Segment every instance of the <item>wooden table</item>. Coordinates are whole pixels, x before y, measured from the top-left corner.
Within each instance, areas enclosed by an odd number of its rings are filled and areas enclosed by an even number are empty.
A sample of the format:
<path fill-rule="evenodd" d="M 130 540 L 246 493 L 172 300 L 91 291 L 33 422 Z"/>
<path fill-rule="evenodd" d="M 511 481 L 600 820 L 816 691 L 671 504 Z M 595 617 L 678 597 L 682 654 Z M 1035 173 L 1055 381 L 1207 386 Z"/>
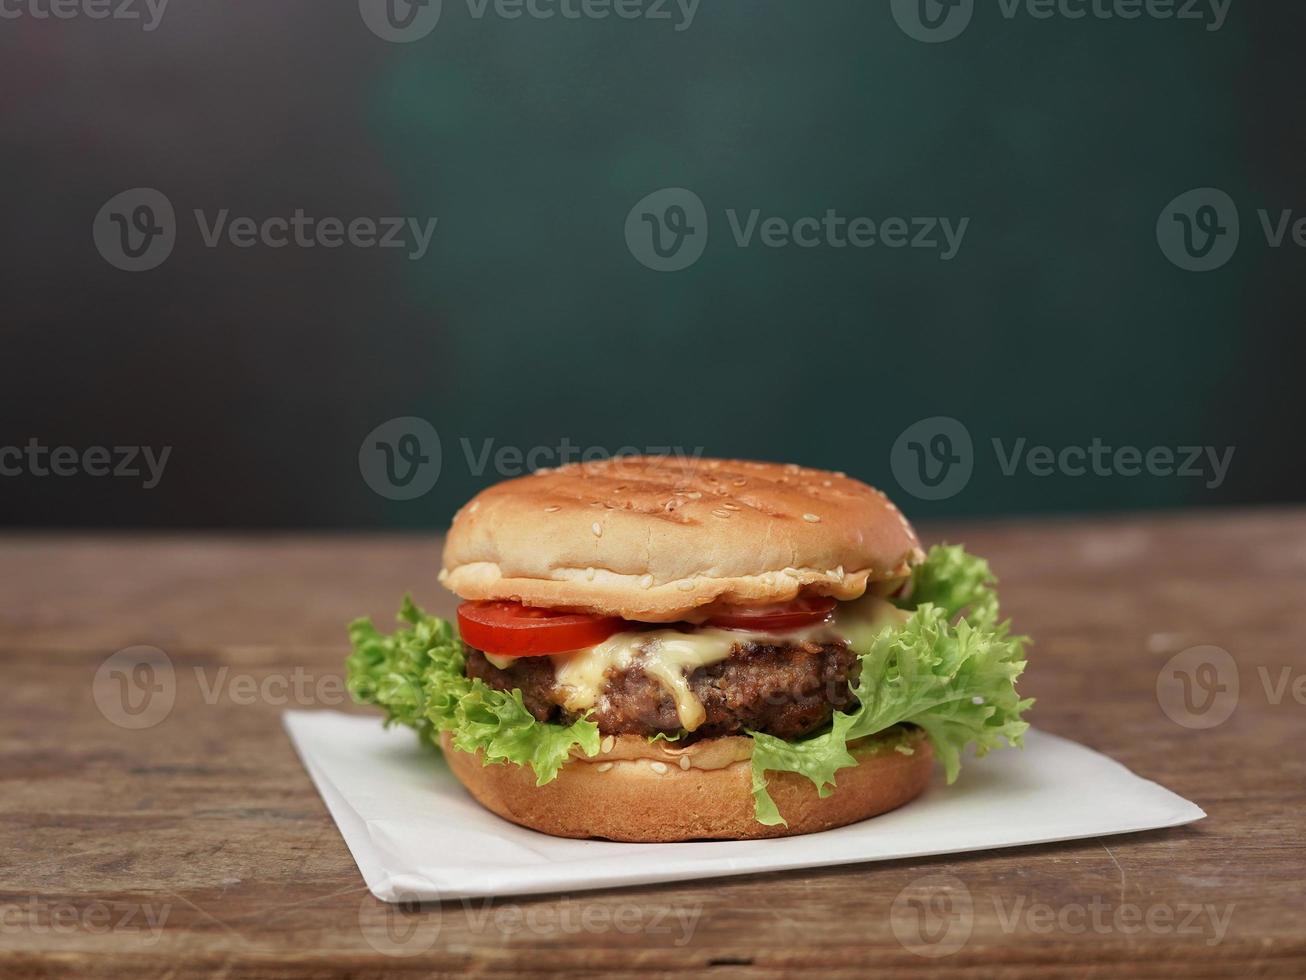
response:
<path fill-rule="evenodd" d="M 1036 641 L 1023 689 L 1039 699 L 1034 724 L 1092 746 L 1201 805 L 1211 816 L 1190 827 L 1055 845 L 691 883 L 403 910 L 374 901 L 279 724 L 284 707 L 342 707 L 343 624 L 361 612 L 389 621 L 404 590 L 446 614 L 453 606 L 434 582 L 440 546 L 433 536 L 8 536 L 0 540 L 0 644 L 4 673 L 0 720 L 0 976 L 265 978 L 450 973 L 631 974 L 689 970 L 722 977 L 810 968 L 833 974 L 1061 977 L 1306 975 L 1306 801 L 1303 797 L 1303 706 L 1280 680 L 1306 674 L 1306 511 L 925 527 L 927 540 L 961 540 L 994 561 L 1007 611 Z M 1230 718 L 1204 731 L 1175 722 L 1158 705 L 1157 673 L 1180 650 L 1209 643 L 1233 654 L 1242 688 Z M 174 664 L 175 705 L 166 719 L 140 730 L 94 697 L 94 678 L 108 656 L 136 644 L 161 648 Z M 906 899 L 923 899 L 927 914 L 903 914 Z"/>

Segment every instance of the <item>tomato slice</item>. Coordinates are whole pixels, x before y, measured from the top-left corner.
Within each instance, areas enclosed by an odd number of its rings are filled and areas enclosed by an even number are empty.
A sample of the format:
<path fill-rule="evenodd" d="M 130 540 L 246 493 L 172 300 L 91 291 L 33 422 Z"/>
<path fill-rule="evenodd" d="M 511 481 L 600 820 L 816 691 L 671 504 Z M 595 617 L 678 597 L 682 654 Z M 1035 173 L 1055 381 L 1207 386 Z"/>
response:
<path fill-rule="evenodd" d="M 764 632 L 781 632 L 818 624 L 829 618 L 838 603 L 834 598 L 822 596 L 804 596 L 789 602 L 753 607 L 741 607 L 718 613 L 707 620 L 709 625 L 730 629 Z"/>
<path fill-rule="evenodd" d="M 487 653 L 515 656 L 536 656 L 573 651 L 598 644 L 626 626 L 622 618 L 559 612 L 508 601 L 469 601 L 461 604 L 456 612 L 460 636 L 469 646 Z"/>

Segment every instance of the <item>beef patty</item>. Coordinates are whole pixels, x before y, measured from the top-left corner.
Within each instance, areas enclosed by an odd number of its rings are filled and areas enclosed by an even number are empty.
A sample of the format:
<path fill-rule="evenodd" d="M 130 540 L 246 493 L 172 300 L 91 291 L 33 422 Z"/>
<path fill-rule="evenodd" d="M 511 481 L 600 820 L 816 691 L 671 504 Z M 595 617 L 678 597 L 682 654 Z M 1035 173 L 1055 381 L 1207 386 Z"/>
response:
<path fill-rule="evenodd" d="M 764 644 L 748 641 L 736 645 L 726 659 L 695 670 L 688 677 L 689 688 L 705 707 L 706 721 L 691 734 L 694 739 L 760 731 L 788 740 L 812 732 L 830 720 L 833 710 L 846 708 L 855 701 L 850 689 L 860 667 L 856 655 L 843 643 Z M 671 734 L 681 730 L 674 700 L 661 684 L 637 665 L 609 672 L 603 696 L 590 714 L 602 734 Z M 556 683 L 553 663 L 549 657 L 521 657 L 503 670 L 492 665 L 479 650 L 467 649 L 466 674 L 500 690 L 520 689 L 526 709 L 539 721 L 568 723 L 578 716 L 562 707 L 567 692 Z"/>

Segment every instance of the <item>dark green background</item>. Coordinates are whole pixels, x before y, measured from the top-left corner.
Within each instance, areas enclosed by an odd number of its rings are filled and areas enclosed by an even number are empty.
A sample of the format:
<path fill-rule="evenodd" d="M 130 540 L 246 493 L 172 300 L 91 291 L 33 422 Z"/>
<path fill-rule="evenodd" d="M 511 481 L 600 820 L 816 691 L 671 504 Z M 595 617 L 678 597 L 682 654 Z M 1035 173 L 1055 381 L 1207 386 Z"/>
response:
<path fill-rule="evenodd" d="M 475 18 L 451 0 L 431 36 L 404 46 L 374 38 L 354 5 L 173 3 L 156 32 L 110 22 L 0 22 L 6 212 L 3 234 L 4 407 L 0 443 L 173 445 L 160 486 L 90 478 L 0 478 L 4 522 L 29 525 L 440 526 L 466 497 L 498 476 L 469 469 L 459 440 L 515 447 L 669 447 L 838 468 L 882 485 L 913 515 L 1073 511 L 1301 500 L 1303 249 L 1265 247 L 1254 209 L 1304 208 L 1301 43 L 1306 16 L 1298 5 L 1234 1 L 1221 31 L 1188 21 L 1002 18 L 998 0 L 978 0 L 971 27 L 950 43 L 925 45 L 898 30 L 887 3 L 703 0 L 687 31 L 666 22 Z M 112 194 L 140 185 L 162 189 L 178 208 L 271 214 L 439 216 L 433 248 L 420 263 L 389 251 L 203 248 L 191 222 L 163 267 L 134 275 L 111 269 L 91 246 L 91 219 Z M 912 249 L 735 248 L 724 209 L 776 215 L 968 215 L 971 227 L 955 260 Z M 1183 478 L 1003 476 L 988 441 L 1237 447 L 1229 479 L 1217 490 Z M 1153 230 L 1163 206 L 1181 192 L 1207 184 L 1227 190 L 1242 211 L 1242 245 L 1227 267 L 1203 275 L 1180 271 L 1160 253 Z M 963 421 L 977 443 L 974 478 L 960 495 L 935 503 L 912 500 L 893 481 L 888 448 L 910 422 L 938 414 Z M 429 418 L 444 441 L 444 469 L 432 493 L 414 502 L 385 501 L 359 478 L 358 444 L 376 424 L 403 414 Z M 627 213 L 642 196 L 669 185 L 693 189 L 706 203 L 712 230 L 704 256 L 685 272 L 658 274 L 635 262 L 622 237 Z"/>

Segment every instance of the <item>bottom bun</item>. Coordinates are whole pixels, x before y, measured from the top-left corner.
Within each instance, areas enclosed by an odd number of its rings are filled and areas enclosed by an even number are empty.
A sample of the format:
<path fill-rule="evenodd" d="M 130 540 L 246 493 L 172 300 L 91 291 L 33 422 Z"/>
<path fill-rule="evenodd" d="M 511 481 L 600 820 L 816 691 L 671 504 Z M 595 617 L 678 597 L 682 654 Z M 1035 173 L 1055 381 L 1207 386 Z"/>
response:
<path fill-rule="evenodd" d="M 599 756 L 573 758 L 552 782 L 537 787 L 531 769 L 513 764 L 483 765 L 481 754 L 455 750 L 449 733 L 442 734 L 441 743 L 451 769 L 478 802 L 506 820 L 550 835 L 573 838 L 600 838 L 626 842 L 670 842 L 700 839 L 749 839 L 799 835 L 847 825 L 898 808 L 923 792 L 932 776 L 933 750 L 928 738 L 918 730 L 909 739 L 910 755 L 877 741 L 849 747 L 859 765 L 838 770 L 836 790 L 822 799 L 810 779 L 792 772 L 771 772 L 767 777 L 769 791 L 788 825 L 767 826 L 756 821 L 751 786 L 751 739 L 743 737 L 709 739 L 677 750 L 672 742 L 650 742 L 638 736 L 605 737 Z"/>

